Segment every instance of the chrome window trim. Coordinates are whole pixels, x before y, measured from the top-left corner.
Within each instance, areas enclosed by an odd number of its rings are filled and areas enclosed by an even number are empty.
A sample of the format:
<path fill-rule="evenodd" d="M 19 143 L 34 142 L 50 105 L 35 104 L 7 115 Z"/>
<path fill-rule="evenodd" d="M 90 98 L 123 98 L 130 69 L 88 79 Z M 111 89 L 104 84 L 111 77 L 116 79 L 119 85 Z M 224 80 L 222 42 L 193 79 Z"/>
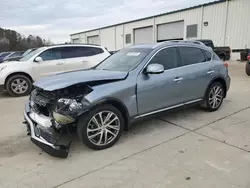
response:
<path fill-rule="evenodd" d="M 185 47 L 190 47 L 197 48 L 201 50 L 205 50 L 211 53 L 212 54 L 211 59 L 210 61 L 203 62 L 187 65 L 178 67 L 166 70 L 164 70 L 164 72 L 167 71 L 176 69 L 184 67 L 186 67 L 199 64 L 207 63 L 213 61 L 213 53 L 212 53 L 209 51 L 203 48 L 200 48 L 196 46 L 190 46 L 183 44 L 183 45 L 181 44 L 179 45 L 169 46 L 163 47 L 156 51 L 145 64 L 141 70 L 140 71 L 138 75 L 141 74 L 142 74 L 142 72 L 145 68 L 150 62 L 156 54 L 160 52 L 160 51 L 165 49 L 167 48 L 171 48 L 176 47 L 174 48 Z"/>

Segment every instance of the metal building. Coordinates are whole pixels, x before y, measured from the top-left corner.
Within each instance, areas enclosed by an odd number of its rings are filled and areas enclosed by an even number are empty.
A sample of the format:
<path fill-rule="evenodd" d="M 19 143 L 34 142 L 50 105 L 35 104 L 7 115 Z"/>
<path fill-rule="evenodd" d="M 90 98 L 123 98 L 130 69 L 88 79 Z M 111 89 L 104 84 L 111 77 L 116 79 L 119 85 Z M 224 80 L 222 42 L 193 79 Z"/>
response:
<path fill-rule="evenodd" d="M 76 43 L 84 43 L 99 44 L 106 47 L 109 51 L 115 51 L 132 44 L 139 43 L 146 43 L 159 42 L 167 40 L 180 39 L 210 39 L 214 41 L 215 46 L 229 46 L 233 49 L 241 49 L 250 48 L 250 19 L 249 15 L 250 5 L 250 0 L 221 0 L 207 3 L 184 9 L 153 16 L 140 19 L 117 24 L 100 28 L 77 33 L 71 34 L 71 42 Z M 239 54 L 234 54 L 231 59 L 239 59 Z"/>

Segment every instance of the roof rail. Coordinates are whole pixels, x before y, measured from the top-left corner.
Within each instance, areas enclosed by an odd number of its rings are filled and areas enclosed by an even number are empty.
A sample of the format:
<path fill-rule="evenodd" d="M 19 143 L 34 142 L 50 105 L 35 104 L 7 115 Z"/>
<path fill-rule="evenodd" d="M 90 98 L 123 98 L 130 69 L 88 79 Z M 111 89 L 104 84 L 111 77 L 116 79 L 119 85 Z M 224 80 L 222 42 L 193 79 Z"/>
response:
<path fill-rule="evenodd" d="M 63 45 L 61 46 L 66 45 L 87 45 L 98 46 L 102 46 L 97 44 L 83 43 L 74 43 L 70 42 L 68 43 L 54 44 L 50 44 L 47 46 L 59 46 Z"/>
<path fill-rule="evenodd" d="M 193 40 L 172 40 L 168 41 L 165 42 L 175 42 L 188 43 L 197 44 L 205 46 L 205 44 L 199 41 Z"/>

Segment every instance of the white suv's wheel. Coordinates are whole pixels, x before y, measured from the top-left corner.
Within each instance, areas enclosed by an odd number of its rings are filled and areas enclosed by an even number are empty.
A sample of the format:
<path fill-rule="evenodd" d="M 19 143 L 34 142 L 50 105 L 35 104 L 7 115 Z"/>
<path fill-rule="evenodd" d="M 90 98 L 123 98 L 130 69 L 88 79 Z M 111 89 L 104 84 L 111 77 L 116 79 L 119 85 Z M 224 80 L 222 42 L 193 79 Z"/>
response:
<path fill-rule="evenodd" d="M 119 139 L 123 130 L 124 130 L 124 119 L 122 115 L 118 109 L 111 105 L 104 105 L 96 108 L 80 118 L 77 125 L 77 129 L 78 135 L 83 142 L 89 147 L 96 150 L 105 149 L 110 147 L 116 143 Z"/>
<path fill-rule="evenodd" d="M 6 83 L 6 89 L 8 93 L 12 96 L 17 97 L 24 96 L 29 94 L 32 88 L 32 83 L 30 79 L 27 76 L 23 75 L 14 75 L 9 78 L 8 79 Z"/>
<path fill-rule="evenodd" d="M 224 88 L 221 83 L 217 82 L 213 82 L 215 83 L 212 83 L 208 89 L 208 90 L 205 96 L 203 105 L 201 106 L 205 109 L 209 111 L 215 111 L 219 109 L 223 101 L 225 92 L 224 89 Z"/>

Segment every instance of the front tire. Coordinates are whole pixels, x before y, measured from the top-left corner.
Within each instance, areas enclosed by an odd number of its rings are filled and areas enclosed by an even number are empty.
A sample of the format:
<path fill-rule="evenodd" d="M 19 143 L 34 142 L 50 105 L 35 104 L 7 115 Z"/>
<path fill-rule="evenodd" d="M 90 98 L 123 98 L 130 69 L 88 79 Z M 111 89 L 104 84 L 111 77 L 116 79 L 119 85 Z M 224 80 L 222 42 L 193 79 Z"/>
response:
<path fill-rule="evenodd" d="M 205 95 L 203 105 L 202 103 L 202 108 L 208 111 L 212 112 L 218 110 L 223 102 L 223 101 L 225 94 L 226 90 L 225 92 L 224 88 L 220 82 L 213 82 L 209 87 Z"/>
<path fill-rule="evenodd" d="M 19 97 L 28 95 L 31 92 L 32 88 L 32 82 L 27 76 L 18 74 L 16 75 L 14 75 L 9 78 L 8 79 L 6 83 L 6 89 L 9 94 L 13 97 Z"/>
<path fill-rule="evenodd" d="M 99 150 L 108 148 L 114 145 L 119 139 L 124 129 L 124 119 L 121 113 L 118 109 L 113 106 L 108 104 L 104 104 L 104 105 L 97 107 L 86 114 L 80 117 L 77 124 L 77 131 L 78 135 L 83 143 L 87 145 L 90 148 L 95 150 Z"/>

